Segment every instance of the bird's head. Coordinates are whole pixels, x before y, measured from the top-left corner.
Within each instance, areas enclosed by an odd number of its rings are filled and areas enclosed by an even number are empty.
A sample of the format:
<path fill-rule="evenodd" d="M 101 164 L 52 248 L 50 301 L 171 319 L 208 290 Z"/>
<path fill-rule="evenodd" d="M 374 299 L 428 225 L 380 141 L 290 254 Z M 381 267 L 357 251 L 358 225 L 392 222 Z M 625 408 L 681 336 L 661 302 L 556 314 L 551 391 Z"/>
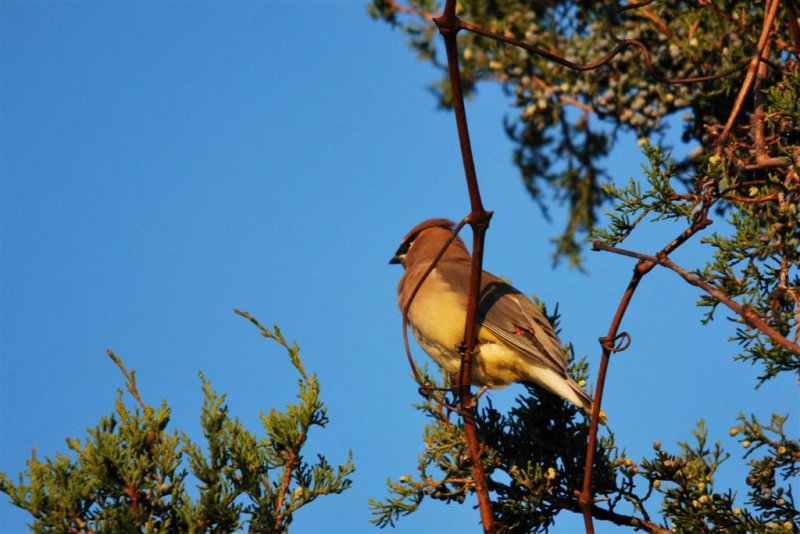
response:
<path fill-rule="evenodd" d="M 447 240 L 451 238 L 455 223 L 448 219 L 437 218 L 425 220 L 414 227 L 403 239 L 395 254 L 390 260 L 389 264 L 400 264 L 406 269 L 418 262 L 424 261 L 431 262 L 445 244 Z M 469 258 L 469 254 L 462 240 L 457 236 L 444 254 L 443 258 Z"/>

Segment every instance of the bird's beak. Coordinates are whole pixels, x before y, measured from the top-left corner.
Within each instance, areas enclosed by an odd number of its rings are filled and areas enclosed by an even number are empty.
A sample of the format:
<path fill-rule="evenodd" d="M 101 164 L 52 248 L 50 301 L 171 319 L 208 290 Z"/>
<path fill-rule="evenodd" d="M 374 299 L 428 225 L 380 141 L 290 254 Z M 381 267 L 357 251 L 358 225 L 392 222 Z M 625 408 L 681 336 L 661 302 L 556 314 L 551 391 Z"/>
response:
<path fill-rule="evenodd" d="M 402 262 L 400 256 L 396 255 L 390 259 L 389 264 L 392 265 L 397 264 L 401 264 Z"/>

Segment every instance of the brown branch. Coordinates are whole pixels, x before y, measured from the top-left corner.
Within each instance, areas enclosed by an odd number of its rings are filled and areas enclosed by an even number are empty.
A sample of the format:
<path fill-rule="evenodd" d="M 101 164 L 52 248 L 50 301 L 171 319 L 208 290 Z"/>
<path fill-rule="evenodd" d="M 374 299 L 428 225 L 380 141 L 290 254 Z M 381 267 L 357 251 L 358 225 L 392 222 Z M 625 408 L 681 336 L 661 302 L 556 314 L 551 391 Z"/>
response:
<path fill-rule="evenodd" d="M 772 202 L 778 200 L 779 195 L 776 193 L 771 193 L 771 194 L 760 197 L 753 198 L 743 197 L 735 195 L 728 195 L 721 197 L 729 201 L 744 203 L 757 203 Z"/>
<path fill-rule="evenodd" d="M 755 150 L 755 158 L 756 164 L 761 164 L 766 161 L 770 161 L 774 159 L 767 155 L 766 145 L 764 137 L 764 122 L 765 122 L 762 86 L 767 73 L 767 63 L 761 62 L 757 66 L 756 76 L 753 87 L 754 112 L 751 117 Z M 765 57 L 769 55 L 770 41 L 767 41 L 763 53 Z"/>
<path fill-rule="evenodd" d="M 621 299 L 605 337 L 600 340 L 603 351 L 597 377 L 595 395 L 593 403 L 589 434 L 587 444 L 585 470 L 582 488 L 578 495 L 578 502 L 583 516 L 587 534 L 593 534 L 592 509 L 594 498 L 591 484 L 595 458 L 598 427 L 604 387 L 611 353 L 620 350 L 612 345 L 621 335 L 618 330 L 635 291 L 644 276 L 654 268 L 657 262 L 641 259 L 635 267 L 630 281 Z M 659 254 L 665 257 L 689 239 L 699 231 L 712 223 L 706 217 L 709 206 L 705 205 L 697 215 L 692 225 L 664 247 Z M 599 243 L 595 242 L 595 251 Z"/>
<path fill-rule="evenodd" d="M 527 43 L 519 39 L 491 31 L 463 21 L 458 21 L 459 27 L 468 31 L 521 48 L 573 70 L 582 71 L 588 71 L 595 70 L 607 64 L 615 57 L 625 49 L 631 46 L 636 48 L 644 55 L 645 67 L 649 74 L 660 82 L 672 84 L 690 84 L 713 80 L 725 77 L 740 70 L 748 65 L 748 60 L 734 66 L 714 74 L 685 78 L 670 78 L 661 76 L 655 69 L 648 49 L 642 42 L 632 39 L 621 39 L 612 33 L 609 34 L 617 44 L 609 53 L 597 60 L 583 65 L 568 60 L 541 47 Z M 641 5 L 633 5 L 626 8 L 641 7 Z"/>
<path fill-rule="evenodd" d="M 473 231 L 473 243 L 469 293 L 465 324 L 464 345 L 458 383 L 465 433 L 471 456 L 473 478 L 484 532 L 493 533 L 495 529 L 490 498 L 482 458 L 482 448 L 479 441 L 475 421 L 475 408 L 471 391 L 472 364 L 476 343 L 476 328 L 477 312 L 483 257 L 483 245 L 491 214 L 484 209 L 480 195 L 469 135 L 461 80 L 457 42 L 457 34 L 460 28 L 460 22 L 455 13 L 455 0 L 447 0 L 443 14 L 434 20 L 443 38 L 445 45 L 454 111 L 465 175 L 470 198 L 471 212 L 468 218 Z"/>
<path fill-rule="evenodd" d="M 663 528 L 649 520 L 617 513 L 607 509 L 592 505 L 590 509 L 591 516 L 597 519 L 610 522 L 620 526 L 626 526 L 643 530 L 652 534 L 672 534 L 672 531 Z M 561 508 L 578 513 L 582 512 L 582 505 L 577 501 L 569 499 L 553 499 L 552 502 Z"/>
<path fill-rule="evenodd" d="M 77 524 L 78 528 L 70 526 L 69 530 L 70 534 L 93 534 L 93 532 L 87 525 L 86 521 L 76 515 L 73 518 L 73 522 Z"/>
<path fill-rule="evenodd" d="M 131 506 L 131 512 L 135 518 L 138 514 L 139 504 L 139 493 L 134 483 L 135 482 L 130 482 L 123 488 L 123 493 L 129 497 L 131 501 L 130 508 Z"/>
<path fill-rule="evenodd" d="M 746 305 L 741 305 L 715 286 L 703 281 L 673 262 L 661 252 L 654 256 L 639 253 L 594 242 L 593 250 L 603 250 L 649 262 L 661 265 L 674 271 L 692 285 L 700 288 L 739 315 L 746 322 L 753 327 L 761 331 L 777 344 L 791 352 L 800 355 L 800 345 L 792 342 L 767 324 L 765 320 Z"/>
<path fill-rule="evenodd" d="M 276 505 L 276 517 L 274 527 L 274 532 L 280 532 L 282 531 L 281 527 L 285 514 L 282 509 L 284 500 L 288 490 L 291 481 L 291 477 L 297 461 L 297 457 L 294 450 L 289 450 L 289 458 L 284 468 L 282 484 Z"/>
<path fill-rule="evenodd" d="M 798 20 L 797 13 L 791 1 L 788 1 L 786 7 L 786 12 L 787 24 L 792 41 L 795 55 L 798 55 L 798 51 L 800 51 L 800 25 L 798 25 Z"/>
<path fill-rule="evenodd" d="M 594 70 L 608 63 L 628 45 L 624 43 L 618 44 L 613 50 L 598 60 L 585 65 L 582 65 L 568 60 L 541 47 L 527 43 L 519 39 L 505 35 L 500 34 L 463 21 L 458 22 L 460 28 L 495 40 L 507 43 L 526 50 L 540 56 L 553 61 L 573 70 L 584 71 Z"/>
<path fill-rule="evenodd" d="M 611 353 L 613 348 L 606 340 L 613 340 L 618 336 L 619 326 L 635 291 L 644 275 L 650 270 L 644 262 L 640 262 L 634 270 L 633 275 L 619 304 L 607 334 L 601 341 L 603 348 L 596 384 L 595 396 L 593 402 L 589 436 L 587 446 L 586 462 L 582 489 L 578 494 L 578 500 L 583 517 L 587 534 L 593 534 L 594 530 L 592 518 L 593 503 L 594 499 L 591 485 L 595 454 L 600 410 L 607 371 Z"/>
<path fill-rule="evenodd" d="M 740 166 L 743 170 L 751 171 L 768 168 L 781 167 L 786 167 L 791 165 L 791 160 L 786 157 L 766 157 L 761 160 L 753 164 L 748 164 Z"/>
<path fill-rule="evenodd" d="M 749 62 L 748 70 L 739 93 L 735 101 L 724 128 L 722 132 L 715 142 L 718 152 L 728 138 L 745 99 L 753 84 L 757 70 L 763 60 L 771 30 L 780 2 L 780 0 L 767 0 L 765 7 L 765 15 L 761 34 L 756 48 L 756 52 Z"/>

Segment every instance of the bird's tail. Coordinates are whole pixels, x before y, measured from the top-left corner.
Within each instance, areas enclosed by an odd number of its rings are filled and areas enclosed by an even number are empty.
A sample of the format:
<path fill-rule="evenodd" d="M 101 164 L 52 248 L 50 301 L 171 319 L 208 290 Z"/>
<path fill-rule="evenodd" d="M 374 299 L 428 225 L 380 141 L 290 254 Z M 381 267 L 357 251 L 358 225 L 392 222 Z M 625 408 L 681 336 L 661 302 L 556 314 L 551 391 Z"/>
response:
<path fill-rule="evenodd" d="M 568 383 L 570 387 L 579 401 L 577 403 L 573 401 L 572 402 L 583 409 L 586 414 L 591 417 L 593 406 L 593 399 L 583 389 L 580 385 L 571 378 L 569 378 Z M 607 416 L 601 407 L 599 414 L 599 420 L 601 424 L 606 425 L 607 423 Z"/>
<path fill-rule="evenodd" d="M 590 416 L 592 412 L 593 400 L 572 377 L 560 374 L 549 368 L 536 368 L 536 374 L 531 376 L 528 382 L 543 388 L 571 403 L 581 409 Z M 599 419 L 602 424 L 606 424 L 607 418 L 604 411 L 600 409 L 600 414 Z"/>

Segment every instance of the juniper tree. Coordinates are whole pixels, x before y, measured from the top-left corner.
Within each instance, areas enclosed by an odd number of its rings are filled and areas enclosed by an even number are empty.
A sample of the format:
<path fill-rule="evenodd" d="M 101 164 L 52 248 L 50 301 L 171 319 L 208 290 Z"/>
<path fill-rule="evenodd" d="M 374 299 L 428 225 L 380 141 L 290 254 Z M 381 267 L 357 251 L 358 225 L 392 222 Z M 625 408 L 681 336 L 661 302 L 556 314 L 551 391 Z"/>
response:
<path fill-rule="evenodd" d="M 706 310 L 705 323 L 723 313 L 736 324 L 731 338 L 733 358 L 754 364 L 756 386 L 783 373 L 800 378 L 800 225 L 798 221 L 800 149 L 800 31 L 795 2 L 724 0 L 614 4 L 591 2 L 462 0 L 455 4 L 460 26 L 458 49 L 462 84 L 469 95 L 481 81 L 501 84 L 517 111 L 503 122 L 522 181 L 545 215 L 558 204 L 568 211 L 567 226 L 555 237 L 553 257 L 579 267 L 589 243 L 594 250 L 626 255 L 637 259 L 632 288 L 653 268 L 667 268 L 704 292 L 696 304 Z M 591 507 L 592 517 L 650 531 L 800 531 L 800 518 L 790 485 L 800 473 L 800 442 L 787 430 L 785 414 L 774 414 L 768 423 L 743 415 L 732 424 L 731 435 L 739 437 L 750 469 L 746 506 L 735 506 L 733 491 L 714 485 L 715 470 L 731 456 L 709 437 L 702 420 L 689 439 L 672 451 L 655 440 L 651 457 L 635 460 L 626 456 L 609 428 L 601 436 L 593 469 L 594 495 L 605 499 Z M 484 461 L 499 528 L 513 532 L 547 530 L 560 510 L 580 510 L 574 494 L 585 455 L 586 420 L 543 392 L 530 390 L 509 413 L 498 413 L 489 402 L 477 414 Z M 425 497 L 460 503 L 473 491 L 461 424 L 446 396 L 434 393 L 418 406 L 430 416 L 417 478 L 406 475 L 389 483 L 390 498 L 372 501 L 377 525 L 385 526 L 414 511 Z M 370 15 L 402 29 L 418 56 L 441 69 L 444 77 L 433 85 L 441 107 L 448 108 L 454 103 L 435 19 L 444 5 L 432 0 L 372 0 Z M 641 174 L 627 181 L 604 170 L 601 164 L 624 139 L 623 132 L 633 132 L 648 162 Z M 623 248 L 628 237 L 646 225 L 668 220 L 681 222 L 685 229 L 661 250 L 636 251 Z M 713 254 L 709 264 L 687 267 L 675 264 L 668 255 L 689 239 L 697 239 Z M 691 148 L 686 157 L 675 158 L 665 140 L 669 127 L 681 130 L 681 140 Z M 584 362 L 572 367 L 576 380 L 590 378 Z"/>
<path fill-rule="evenodd" d="M 178 533 L 233 532 L 245 529 L 250 532 L 286 532 L 296 512 L 321 496 L 341 493 L 351 487 L 354 468 L 350 452 L 345 463 L 334 468 L 322 454 L 312 461 L 305 460 L 303 450 L 309 433 L 314 427 L 324 428 L 328 422 L 327 411 L 319 396 L 320 386 L 316 374 L 306 374 L 297 343 L 288 343 L 277 326 L 270 330 L 246 312 L 236 312 L 255 324 L 263 336 L 281 344 L 299 375 L 297 402 L 288 405 L 286 411 L 272 410 L 261 414 L 264 437 L 258 437 L 229 412 L 225 395 L 214 391 L 209 381 L 200 373 L 203 397 L 200 419 L 205 443 L 196 442 L 183 432 L 168 429 L 171 411 L 165 401 L 157 408 L 145 403 L 139 393 L 134 370 L 128 370 L 112 351 L 108 354 L 126 376 L 126 389 L 136 403 L 130 408 L 120 389 L 114 413 L 102 418 L 85 439 L 67 438 L 68 453 L 39 459 L 35 452 L 17 482 L 0 472 L 0 490 L 9 496 L 12 503 L 32 514 L 31 529 L 35 532 L 123 532 Z"/>

